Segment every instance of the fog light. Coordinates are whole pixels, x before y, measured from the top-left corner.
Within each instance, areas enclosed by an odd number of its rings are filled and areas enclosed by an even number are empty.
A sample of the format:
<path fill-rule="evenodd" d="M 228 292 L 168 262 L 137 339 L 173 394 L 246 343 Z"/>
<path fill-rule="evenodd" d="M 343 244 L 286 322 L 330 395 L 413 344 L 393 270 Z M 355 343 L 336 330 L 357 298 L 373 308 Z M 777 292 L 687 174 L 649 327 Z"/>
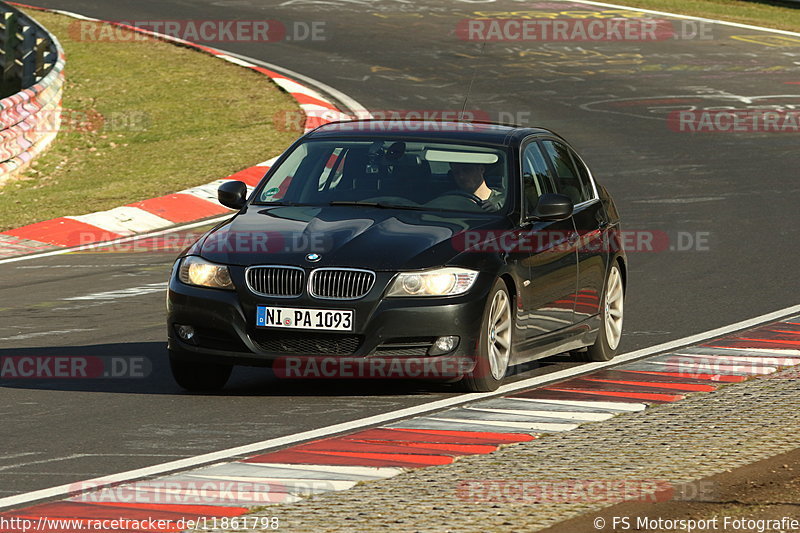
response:
<path fill-rule="evenodd" d="M 458 346 L 459 340 L 459 336 L 443 336 L 436 339 L 436 340 L 428 351 L 428 355 L 441 355 L 452 351 Z"/>
<path fill-rule="evenodd" d="M 178 335 L 183 341 L 192 343 L 195 336 L 195 331 L 193 327 L 188 325 L 182 325 L 176 324 L 175 329 Z"/>

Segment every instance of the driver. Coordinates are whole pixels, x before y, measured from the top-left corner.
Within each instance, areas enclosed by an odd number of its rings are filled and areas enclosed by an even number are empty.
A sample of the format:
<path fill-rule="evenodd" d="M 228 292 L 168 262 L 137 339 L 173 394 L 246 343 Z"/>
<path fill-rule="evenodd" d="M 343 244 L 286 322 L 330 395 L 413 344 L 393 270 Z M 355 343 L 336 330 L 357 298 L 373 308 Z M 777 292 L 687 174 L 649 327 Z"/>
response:
<path fill-rule="evenodd" d="M 467 163 L 459 163 L 451 162 L 450 165 L 451 172 L 456 183 L 460 189 L 475 196 L 480 201 L 478 205 L 487 210 L 499 210 L 502 205 L 503 199 L 503 195 L 502 191 L 491 188 L 486 184 L 484 177 L 485 165 L 481 164 Z"/>

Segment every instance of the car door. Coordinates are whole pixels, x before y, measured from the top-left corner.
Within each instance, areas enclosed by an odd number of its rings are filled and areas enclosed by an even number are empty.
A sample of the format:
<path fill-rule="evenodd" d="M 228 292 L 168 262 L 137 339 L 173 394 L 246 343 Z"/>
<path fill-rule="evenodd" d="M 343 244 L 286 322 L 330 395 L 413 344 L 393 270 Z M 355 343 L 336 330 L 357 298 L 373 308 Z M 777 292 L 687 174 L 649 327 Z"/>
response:
<path fill-rule="evenodd" d="M 587 167 L 575 152 L 563 142 L 553 139 L 546 139 L 541 142 L 555 173 L 557 191 L 570 197 L 574 204 L 573 219 L 578 236 L 577 245 L 578 280 L 576 294 L 575 319 L 579 322 L 598 313 L 600 309 L 606 265 L 605 256 L 605 235 L 604 230 L 608 222 Z"/>
<path fill-rule="evenodd" d="M 529 340 L 539 336 L 551 333 L 574 324 L 575 295 L 578 271 L 576 250 L 574 244 L 575 228 L 571 218 L 560 221 L 539 221 L 532 218 L 538 199 L 542 194 L 557 192 L 554 176 L 551 168 L 546 161 L 546 156 L 541 146 L 534 137 L 521 145 L 522 186 L 523 194 L 522 217 L 523 231 L 526 235 L 530 253 L 524 261 L 529 277 L 521 289 L 525 311 L 519 322 Z"/>

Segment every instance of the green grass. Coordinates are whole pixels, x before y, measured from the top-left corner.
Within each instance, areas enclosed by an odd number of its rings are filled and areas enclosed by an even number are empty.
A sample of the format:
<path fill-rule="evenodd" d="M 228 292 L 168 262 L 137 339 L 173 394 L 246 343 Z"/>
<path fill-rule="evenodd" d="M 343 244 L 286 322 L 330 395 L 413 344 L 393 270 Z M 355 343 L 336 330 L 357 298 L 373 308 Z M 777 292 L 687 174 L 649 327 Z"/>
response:
<path fill-rule="evenodd" d="M 221 178 L 277 155 L 303 131 L 298 127 L 288 131 L 283 122 L 276 128 L 272 119 L 282 113 L 298 113 L 296 102 L 264 76 L 193 50 L 154 40 L 117 42 L 78 41 L 71 38 L 70 27 L 75 19 L 32 10 L 31 14 L 60 39 L 67 56 L 63 108 L 103 116 L 106 122 L 98 128 L 77 128 L 66 125 L 48 150 L 26 172 L 0 189 L 0 231 L 60 216 L 86 214 L 173 192 Z M 124 126 L 125 117 L 139 117 L 134 128 Z"/>
<path fill-rule="evenodd" d="M 618 2 L 610 2 L 628 6 L 654 10 L 715 19 L 793 31 L 800 31 L 800 8 L 791 8 L 774 5 L 764 2 L 758 2 L 739 0 L 625 0 Z"/>

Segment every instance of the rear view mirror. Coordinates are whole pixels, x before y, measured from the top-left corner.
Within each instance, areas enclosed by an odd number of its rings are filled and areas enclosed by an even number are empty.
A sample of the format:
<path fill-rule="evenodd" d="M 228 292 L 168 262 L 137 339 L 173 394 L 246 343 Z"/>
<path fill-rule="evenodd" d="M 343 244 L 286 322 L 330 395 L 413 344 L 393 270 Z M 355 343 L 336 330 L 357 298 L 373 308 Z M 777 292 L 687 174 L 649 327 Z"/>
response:
<path fill-rule="evenodd" d="M 572 214 L 574 205 L 571 200 L 567 195 L 548 193 L 540 196 L 537 204 L 531 218 L 546 221 L 559 221 L 569 218 Z"/>
<path fill-rule="evenodd" d="M 218 201 L 223 205 L 232 209 L 240 210 L 246 203 L 247 189 L 246 184 L 240 181 L 231 180 L 219 186 L 217 196 L 218 194 Z"/>

